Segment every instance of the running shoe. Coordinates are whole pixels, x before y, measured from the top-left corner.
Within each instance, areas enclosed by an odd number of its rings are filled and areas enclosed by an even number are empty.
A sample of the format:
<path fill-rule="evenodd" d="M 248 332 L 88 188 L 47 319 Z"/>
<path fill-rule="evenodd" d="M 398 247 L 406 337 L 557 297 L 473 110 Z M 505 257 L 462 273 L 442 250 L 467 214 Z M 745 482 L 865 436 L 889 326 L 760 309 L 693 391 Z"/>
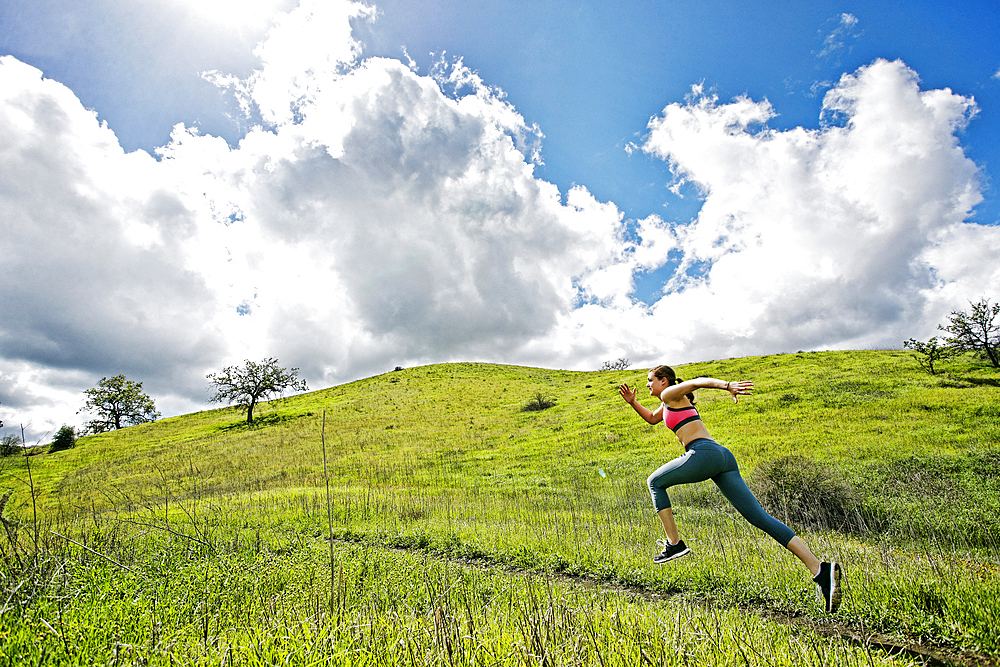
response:
<path fill-rule="evenodd" d="M 670 544 L 666 539 L 658 539 L 657 544 L 663 547 L 663 551 L 659 554 L 653 557 L 654 563 L 662 564 L 674 559 L 684 556 L 692 551 L 684 544 L 683 540 L 679 540 L 676 544 Z"/>
<path fill-rule="evenodd" d="M 842 594 L 841 589 L 842 567 L 839 563 L 833 562 L 822 562 L 819 573 L 813 579 L 817 585 L 821 596 L 825 603 L 825 608 L 827 612 L 835 613 L 839 608 L 841 601 Z"/>

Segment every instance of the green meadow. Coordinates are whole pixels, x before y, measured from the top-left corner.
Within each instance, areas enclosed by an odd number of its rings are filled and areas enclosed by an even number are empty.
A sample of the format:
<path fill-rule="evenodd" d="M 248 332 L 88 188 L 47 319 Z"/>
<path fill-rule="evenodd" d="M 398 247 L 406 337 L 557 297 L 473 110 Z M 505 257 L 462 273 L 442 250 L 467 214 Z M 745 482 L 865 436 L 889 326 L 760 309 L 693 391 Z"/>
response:
<path fill-rule="evenodd" d="M 703 390 L 698 397 L 700 412 L 714 438 L 734 452 L 749 483 L 769 510 L 791 526 L 822 559 L 845 563 L 847 582 L 840 612 L 825 614 L 806 569 L 772 540 L 743 521 L 709 482 L 670 490 L 679 527 L 693 555 L 660 566 L 651 563 L 661 532 L 644 483 L 649 472 L 682 451 L 672 433 L 641 421 L 616 393 L 622 381 L 644 389 L 646 370 L 577 372 L 471 363 L 434 365 L 397 371 L 261 406 L 253 429 L 236 407 L 202 412 L 80 439 L 73 449 L 0 458 L 0 665 L 780 665 L 999 664 L 1000 644 L 1000 373 L 968 357 L 945 361 L 938 376 L 922 371 L 910 354 L 891 350 L 786 354 L 678 365 L 679 376 L 754 380 L 757 392 L 734 405 L 726 393 Z M 554 404 L 544 410 L 522 410 L 539 396 Z"/>

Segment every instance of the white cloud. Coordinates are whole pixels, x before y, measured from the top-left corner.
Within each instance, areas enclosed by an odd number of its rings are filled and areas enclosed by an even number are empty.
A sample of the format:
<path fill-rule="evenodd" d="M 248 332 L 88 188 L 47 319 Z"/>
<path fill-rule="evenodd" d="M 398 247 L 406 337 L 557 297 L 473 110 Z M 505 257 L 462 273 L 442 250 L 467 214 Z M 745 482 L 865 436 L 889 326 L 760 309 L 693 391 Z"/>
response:
<path fill-rule="evenodd" d="M 861 34 L 855 31 L 859 23 L 857 17 L 849 13 L 843 13 L 827 22 L 836 24 L 834 28 L 823 37 L 823 47 L 816 55 L 821 58 L 840 53 L 846 49 L 850 52 L 850 48 L 847 44 L 849 40 L 857 39 Z"/>
<path fill-rule="evenodd" d="M 113 366 L 133 374 L 158 374 L 161 392 L 184 382 L 185 370 L 204 364 L 222 351 L 222 339 L 212 325 L 215 298 L 183 251 L 183 244 L 192 235 L 196 220 L 165 171 L 145 153 L 124 154 L 112 132 L 97 121 L 62 84 L 43 79 L 39 71 L 7 56 L 0 59 L 0 249 L 5 260 L 0 264 L 0 349 L 5 360 L 32 363 L 43 369 L 85 370 L 98 375 Z M 160 359 L 170 359 L 173 365 L 163 369 Z M 4 402 L 8 411 L 18 406 L 9 400 Z"/>
<path fill-rule="evenodd" d="M 952 301 L 953 295 L 997 291 L 1000 281 L 990 262 L 967 265 L 968 255 L 997 256 L 1000 251 L 998 229 L 963 223 L 980 198 L 976 166 L 964 154 L 954 134 L 977 112 L 974 102 L 945 90 L 920 91 L 916 75 L 900 62 L 879 61 L 843 78 L 824 98 L 825 112 L 841 114 L 843 122 L 818 130 L 750 131 L 774 115 L 770 104 L 741 99 L 726 105 L 706 96 L 686 105 L 673 104 L 652 120 L 644 150 L 668 161 L 678 176 L 698 184 L 706 199 L 696 222 L 678 232 L 686 254 L 684 268 L 703 261 L 712 266 L 702 278 L 679 280 L 656 308 L 697 324 L 697 336 L 685 342 L 685 351 L 696 357 L 803 349 L 897 345 L 902 339 L 930 331 L 948 308 L 966 305 Z"/>

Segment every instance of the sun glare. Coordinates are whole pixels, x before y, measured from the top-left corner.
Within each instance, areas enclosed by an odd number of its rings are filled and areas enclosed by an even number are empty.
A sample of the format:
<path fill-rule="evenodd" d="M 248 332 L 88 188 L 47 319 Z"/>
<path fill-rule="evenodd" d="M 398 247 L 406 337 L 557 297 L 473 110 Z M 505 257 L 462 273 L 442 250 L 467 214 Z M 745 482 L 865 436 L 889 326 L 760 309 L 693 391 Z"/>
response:
<path fill-rule="evenodd" d="M 180 5 L 199 17 L 214 23 L 252 27 L 258 27 L 264 25 L 270 17 L 279 12 L 287 12 L 298 4 L 298 0 L 174 0 Z"/>

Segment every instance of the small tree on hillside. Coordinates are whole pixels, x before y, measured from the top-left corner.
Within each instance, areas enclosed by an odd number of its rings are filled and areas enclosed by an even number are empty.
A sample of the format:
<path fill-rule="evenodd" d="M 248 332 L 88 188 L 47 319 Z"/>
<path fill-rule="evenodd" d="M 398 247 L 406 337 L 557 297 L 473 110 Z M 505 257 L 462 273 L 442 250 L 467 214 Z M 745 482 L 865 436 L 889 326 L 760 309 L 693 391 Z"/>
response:
<path fill-rule="evenodd" d="M 972 311 L 952 311 L 947 327 L 939 325 L 939 329 L 951 334 L 946 343 L 958 349 L 977 352 L 987 357 L 994 367 L 1000 368 L 1000 325 L 993 323 L 1000 310 L 1000 303 L 993 304 L 985 297 L 976 303 L 970 303 Z"/>
<path fill-rule="evenodd" d="M 234 403 L 246 409 L 246 422 L 248 426 L 253 425 L 253 410 L 259 402 L 282 396 L 286 390 L 304 391 L 308 389 L 306 381 L 297 377 L 298 368 L 285 369 L 278 366 L 278 361 L 273 358 L 267 358 L 260 363 L 246 360 L 242 367 L 230 366 L 217 373 L 213 373 L 206 375 L 216 393 L 209 401 Z"/>
<path fill-rule="evenodd" d="M 142 382 L 134 382 L 126 379 L 124 375 L 118 375 L 111 378 L 103 377 L 96 387 L 85 391 L 88 400 L 79 412 L 89 411 L 97 414 L 97 418 L 87 422 L 84 432 L 99 433 L 156 420 L 161 414 L 156 410 L 153 399 L 142 391 Z"/>
<path fill-rule="evenodd" d="M 912 350 L 917 354 L 914 355 L 919 365 L 929 371 L 932 375 L 936 373 L 934 366 L 936 362 L 954 355 L 957 351 L 953 348 L 939 343 L 938 338 L 935 336 L 928 341 L 924 342 L 911 338 L 903 342 L 903 347 Z"/>
<path fill-rule="evenodd" d="M 0 440 L 0 457 L 8 457 L 22 450 L 22 443 L 20 438 L 13 434 L 5 434 Z"/>

